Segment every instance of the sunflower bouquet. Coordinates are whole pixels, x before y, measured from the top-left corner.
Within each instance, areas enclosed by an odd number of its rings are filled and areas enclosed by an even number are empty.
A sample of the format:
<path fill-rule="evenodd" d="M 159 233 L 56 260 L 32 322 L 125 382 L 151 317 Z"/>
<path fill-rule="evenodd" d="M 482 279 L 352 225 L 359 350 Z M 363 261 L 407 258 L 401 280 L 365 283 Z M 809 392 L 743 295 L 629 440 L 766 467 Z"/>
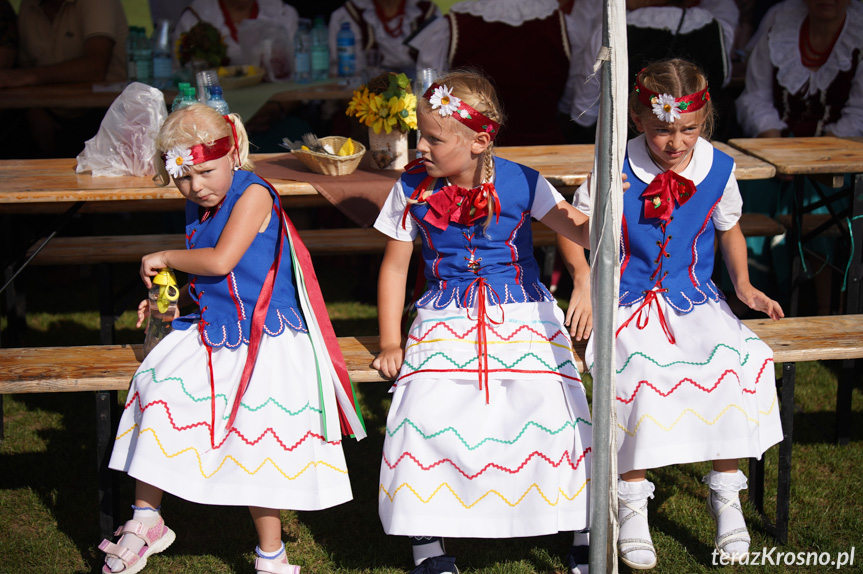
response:
<path fill-rule="evenodd" d="M 417 129 L 416 106 L 418 98 L 412 93 L 410 79 L 405 74 L 386 73 L 374 78 L 354 92 L 346 111 L 346 116 L 355 116 L 363 124 L 373 129 L 376 134 L 380 134 L 382 129 L 388 134 L 395 128 L 403 132 Z"/>

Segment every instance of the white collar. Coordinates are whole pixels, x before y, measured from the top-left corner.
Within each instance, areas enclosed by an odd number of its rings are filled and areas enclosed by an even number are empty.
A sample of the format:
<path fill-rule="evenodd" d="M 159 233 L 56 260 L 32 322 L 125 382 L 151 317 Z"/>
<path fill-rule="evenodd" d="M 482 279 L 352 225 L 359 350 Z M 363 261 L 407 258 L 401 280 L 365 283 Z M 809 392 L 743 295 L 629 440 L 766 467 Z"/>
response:
<path fill-rule="evenodd" d="M 808 13 L 804 0 L 786 0 L 782 8 L 777 11 L 775 22 L 768 32 L 768 44 L 770 61 L 777 69 L 777 82 L 791 93 L 796 94 L 808 83 L 808 91 L 810 95 L 828 88 L 839 72 L 849 70 L 853 64 L 851 56 L 854 50 L 863 47 L 863 6 L 857 1 L 848 3 L 846 20 L 839 37 L 827 61 L 816 71 L 809 70 L 801 62 L 799 47 L 799 35 L 801 26 Z"/>
<path fill-rule="evenodd" d="M 663 171 L 655 163 L 648 152 L 644 134 L 628 141 L 627 148 L 628 160 L 632 173 L 643 182 L 648 184 Z M 706 178 L 712 167 L 714 146 L 700 136 L 692 153 L 692 158 L 687 166 L 679 175 L 690 180 L 697 186 Z"/>
<path fill-rule="evenodd" d="M 453 12 L 470 14 L 481 18 L 487 22 L 501 22 L 513 26 L 518 26 L 527 21 L 546 18 L 555 12 L 559 6 L 558 0 L 468 0 L 455 4 L 449 10 Z"/>
<path fill-rule="evenodd" d="M 383 22 L 378 18 L 375 7 L 374 0 L 351 0 L 357 9 L 361 11 L 363 20 L 373 27 L 376 35 L 380 38 L 382 34 L 386 34 Z M 401 30 L 403 35 L 408 35 L 411 31 L 411 25 L 414 20 L 422 14 L 416 0 L 406 0 L 405 7 L 404 17 L 401 24 Z"/>

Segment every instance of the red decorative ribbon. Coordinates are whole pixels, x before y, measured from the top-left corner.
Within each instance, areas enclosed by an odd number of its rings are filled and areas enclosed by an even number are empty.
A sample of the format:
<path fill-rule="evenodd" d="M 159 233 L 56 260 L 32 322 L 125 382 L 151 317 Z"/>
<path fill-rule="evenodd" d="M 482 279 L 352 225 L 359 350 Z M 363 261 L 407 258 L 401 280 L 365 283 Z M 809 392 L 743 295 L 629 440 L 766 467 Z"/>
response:
<path fill-rule="evenodd" d="M 615 334 L 616 338 L 619 335 L 620 331 L 629 325 L 633 318 L 637 316 L 636 325 L 639 330 L 644 329 L 647 325 L 649 320 L 650 308 L 653 302 L 657 301 L 657 310 L 661 326 L 668 340 L 671 344 L 675 344 L 676 339 L 671 332 L 666 320 L 658 297 L 660 293 L 669 291 L 663 288 L 658 288 L 658 284 L 651 290 L 644 292 L 645 296 L 641 304 L 633 313 L 618 329 Z"/>
<path fill-rule="evenodd" d="M 496 216 L 497 222 L 499 222 L 500 212 L 500 203 L 494 185 L 490 183 L 484 183 L 480 186 L 469 190 L 458 186 L 452 185 L 445 186 L 427 198 L 426 203 L 429 209 L 422 219 L 440 230 L 445 230 L 450 222 L 465 225 L 470 225 L 479 220 L 488 216 L 490 207 Z"/>
<path fill-rule="evenodd" d="M 192 157 L 192 165 L 197 164 L 218 159 L 228 154 L 232 146 L 231 136 L 226 136 L 215 141 L 210 146 L 202 143 L 191 146 L 190 150 Z M 166 156 L 163 153 L 162 157 L 164 161 Z"/>
<path fill-rule="evenodd" d="M 682 113 L 689 113 L 697 111 L 703 107 L 710 99 L 709 86 L 705 86 L 701 91 L 675 98 L 676 107 Z M 636 76 L 635 90 L 641 103 L 647 107 L 651 107 L 653 103 L 653 99 L 659 96 L 660 94 L 645 87 L 640 80 L 640 76 L 644 70 L 644 67 Z"/>
<path fill-rule="evenodd" d="M 241 379 L 226 428 L 230 432 L 253 372 L 263 333 L 263 329 L 282 255 L 285 237 L 289 230 L 292 241 L 290 247 L 294 251 L 303 274 L 306 290 L 326 347 L 339 380 L 352 403 L 356 404 L 346 364 L 327 313 L 319 285 L 308 250 L 302 242 L 296 229 L 281 207 L 280 197 L 271 184 L 263 180 L 274 192 L 273 216 L 279 217 L 278 252 L 269 270 L 253 313 L 249 339 L 249 348 Z M 205 342 L 208 352 L 208 364 L 211 387 L 211 445 L 216 448 L 214 440 L 215 416 L 215 389 L 211 349 Z M 339 404 L 339 417 L 342 433 L 355 434 Z M 202 318 L 199 328 L 203 334 L 204 323 Z M 206 340 L 202 335 L 202 341 Z"/>
<path fill-rule="evenodd" d="M 313 312 L 338 379 L 351 403 L 356 406 L 356 400 L 348 372 L 347 366 L 330 320 L 308 249 L 303 243 L 297 230 L 291 220 L 282 209 L 278 193 L 276 193 L 276 201 L 291 238 L 291 246 L 302 271 L 306 290 Z M 352 435 L 357 431 L 363 429 L 353 429 L 339 404 L 339 415 L 340 423 L 343 434 Z M 271 189 L 276 190 L 270 183 L 264 180 Z"/>
<path fill-rule="evenodd" d="M 450 117 L 454 118 L 476 132 L 481 133 L 488 133 L 493 141 L 500 129 L 500 124 L 482 114 L 462 100 L 460 98 L 460 103 L 457 109 Z M 428 101 L 436 89 L 441 86 L 434 82 L 427 90 L 423 97 Z"/>
<path fill-rule="evenodd" d="M 500 325 L 504 322 L 503 308 L 500 302 L 500 298 L 494 289 L 489 286 L 483 277 L 478 277 L 467 288 L 461 305 L 466 309 L 468 320 L 472 320 L 470 316 L 469 297 L 472 289 L 476 285 L 477 303 L 477 345 L 478 367 L 478 382 L 480 391 L 485 390 L 486 404 L 489 404 L 489 389 L 488 385 L 489 375 L 487 340 L 486 328 L 488 323 Z M 501 310 L 501 321 L 493 321 L 488 315 L 486 309 L 486 289 L 493 293 L 499 302 L 498 306 Z"/>
<path fill-rule="evenodd" d="M 685 204 L 696 191 L 696 185 L 690 180 L 683 177 L 670 169 L 655 177 L 642 194 L 644 201 L 644 214 L 646 218 L 658 218 L 667 222 L 671 217 L 675 207 L 675 202 L 679 205 Z"/>

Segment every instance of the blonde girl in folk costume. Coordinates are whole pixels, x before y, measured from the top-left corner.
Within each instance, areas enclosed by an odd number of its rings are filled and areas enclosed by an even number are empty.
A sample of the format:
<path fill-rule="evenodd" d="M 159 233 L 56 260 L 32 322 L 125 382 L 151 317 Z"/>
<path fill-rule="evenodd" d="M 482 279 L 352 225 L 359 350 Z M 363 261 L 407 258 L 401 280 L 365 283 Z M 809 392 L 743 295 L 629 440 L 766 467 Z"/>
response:
<path fill-rule="evenodd" d="M 281 207 L 278 192 L 248 169 L 248 140 L 238 115 L 221 116 L 211 108 L 196 104 L 168 116 L 156 140 L 175 184 L 186 200 L 186 250 L 169 250 L 143 256 L 140 272 L 147 287 L 160 268 L 170 267 L 189 273 L 189 283 L 181 289 L 180 303 L 195 304 L 195 312 L 173 321 L 174 330 L 145 358 L 132 381 L 109 467 L 129 473 L 137 480 L 133 518 L 117 531 L 118 543 L 104 541 L 99 547 L 107 553 L 103 572 L 137 573 L 144 567 L 149 556 L 167 549 L 175 537 L 160 515 L 164 490 L 192 502 L 249 507 L 259 537 L 255 567 L 258 573 L 298 574 L 301 567 L 289 564 L 281 537 L 280 509 L 317 510 L 343 503 L 352 498 L 341 442 L 341 430 L 361 438 L 365 435 L 346 372 L 307 252 Z M 139 326 L 147 309 L 145 300 L 139 308 Z"/>
<path fill-rule="evenodd" d="M 645 470 L 669 465 L 711 460 L 713 468 L 703 480 L 709 487 L 708 510 L 717 522 L 715 546 L 726 559 L 740 559 L 748 553 L 750 541 L 737 493 L 748 484 L 738 466 L 738 458 L 759 457 L 782 438 L 773 374 L 772 351 L 735 317 L 711 278 L 714 265 L 714 236 L 717 240 L 739 300 L 778 321 L 784 314 L 779 305 L 749 283 L 745 240 L 738 224 L 742 203 L 733 171 L 734 161 L 709 143 L 714 117 L 705 75 L 693 64 L 678 59 L 651 64 L 639 73 L 629 102 L 630 116 L 640 135 L 628 142 L 624 171 L 631 186 L 623 195 L 620 294 L 616 342 L 619 497 L 620 531 L 618 545 L 623 562 L 635 569 L 651 569 L 658 561 L 648 528 L 648 499 L 653 497 L 654 485 L 645 478 Z M 587 186 L 581 186 L 574 201 L 579 210 L 589 213 Z M 593 365 L 593 339 L 589 341 L 585 364 Z"/>
<path fill-rule="evenodd" d="M 560 308 L 540 280 L 532 243 L 530 217 L 536 218 L 581 244 L 587 244 L 587 218 L 569 205 L 544 178 L 530 168 L 492 156 L 492 144 L 502 122 L 502 111 L 490 82 L 474 72 L 453 72 L 438 79 L 418 102 L 421 158 L 411 163 L 394 187 L 374 226 L 389 237 L 379 275 L 378 294 L 381 352 L 372 365 L 395 380 L 393 400 L 388 414 L 379 492 L 379 513 L 386 533 L 411 537 L 416 574 L 457 573 L 454 557 L 445 554 L 443 537 L 501 538 L 534 536 L 587 529 L 591 439 L 589 411 Z M 399 330 L 409 261 L 416 236 L 421 236 L 427 290 L 416 302 L 418 314 L 404 343 Z M 572 572 L 585 572 L 587 560 L 587 532 L 577 534 L 569 557 Z"/>

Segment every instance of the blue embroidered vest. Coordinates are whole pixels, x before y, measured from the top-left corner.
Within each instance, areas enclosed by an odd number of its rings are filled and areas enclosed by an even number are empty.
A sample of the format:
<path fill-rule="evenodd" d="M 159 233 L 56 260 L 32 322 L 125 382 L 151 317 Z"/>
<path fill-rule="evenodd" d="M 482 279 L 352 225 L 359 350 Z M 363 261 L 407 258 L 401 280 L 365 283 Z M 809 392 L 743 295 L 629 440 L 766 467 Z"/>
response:
<path fill-rule="evenodd" d="M 273 209 L 266 231 L 258 234 L 237 265 L 229 274 L 221 276 L 190 275 L 190 292 L 200 311 L 174 320 L 173 327 L 183 330 L 188 329 L 197 320 L 201 321 L 202 336 L 206 344 L 213 347 L 227 346 L 232 348 L 248 343 L 252 316 L 268 270 L 278 254 L 279 214 Z M 232 185 L 217 211 L 201 222 L 202 209 L 190 200 L 186 204 L 186 244 L 188 249 L 215 247 L 236 203 L 249 186 L 257 183 L 268 189 L 272 195 L 276 194 L 260 177 L 248 171 L 240 170 L 235 172 Z M 282 242 L 282 256 L 264 326 L 264 333 L 273 336 L 279 335 L 288 327 L 296 331 L 308 332 L 298 304 L 290 253 L 290 245 L 285 235 Z"/>
<path fill-rule="evenodd" d="M 712 168 L 706 178 L 698 185 L 696 193 L 682 206 L 676 205 L 671 220 L 664 226 L 659 218 L 644 218 L 642 194 L 648 185 L 633 174 L 627 157 L 623 167 L 631 187 L 624 193 L 621 244 L 621 271 L 619 304 L 625 306 L 639 303 L 644 297 L 644 292 L 656 287 L 667 290 L 663 295 L 668 304 L 680 312 L 686 313 L 709 300 L 717 301 L 724 297 L 711 279 L 714 263 L 714 229 L 711 216 L 722 195 L 733 168 L 733 158 L 714 148 Z"/>
<path fill-rule="evenodd" d="M 422 220 L 429 208 L 422 203 L 410 206 L 410 214 L 422 237 L 422 253 L 428 287 L 426 293 L 417 300 L 417 307 L 433 306 L 440 309 L 454 301 L 460 306 L 471 307 L 475 301 L 478 278 L 483 278 L 487 285 L 486 296 L 489 304 L 553 301 L 553 297 L 540 281 L 539 267 L 533 254 L 530 210 L 532 205 L 539 173 L 525 166 L 495 157 L 495 187 L 502 207 L 499 222 L 493 217 L 487 229 L 483 231 L 484 218 L 469 226 L 450 222 L 446 230 L 441 230 Z M 402 175 L 401 182 L 406 197 L 410 198 L 415 189 L 428 175 L 423 169 L 416 172 Z M 434 191 L 439 190 L 446 182 L 439 178 L 434 185 Z"/>

